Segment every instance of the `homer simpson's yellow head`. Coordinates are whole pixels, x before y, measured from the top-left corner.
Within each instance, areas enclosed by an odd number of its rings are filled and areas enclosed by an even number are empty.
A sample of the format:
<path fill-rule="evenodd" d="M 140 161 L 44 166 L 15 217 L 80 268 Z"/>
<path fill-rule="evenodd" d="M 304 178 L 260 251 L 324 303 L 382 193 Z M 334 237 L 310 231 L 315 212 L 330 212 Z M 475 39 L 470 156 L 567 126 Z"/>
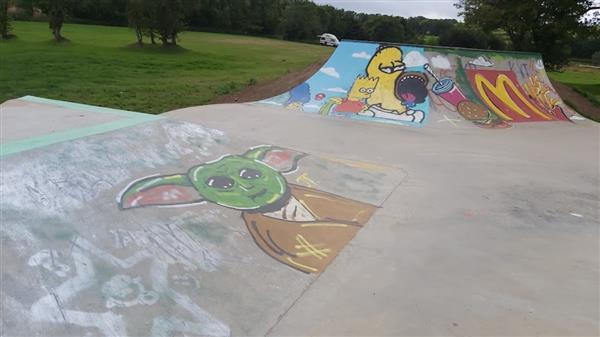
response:
<path fill-rule="evenodd" d="M 391 46 L 380 48 L 377 52 L 371 59 L 367 67 L 367 73 L 369 77 L 388 77 L 390 76 L 397 77 L 407 68 L 402 60 L 402 52 L 399 47 Z"/>
<path fill-rule="evenodd" d="M 355 100 L 368 99 L 375 90 L 379 80 L 378 78 L 358 76 L 349 92 L 348 97 L 350 99 Z"/>

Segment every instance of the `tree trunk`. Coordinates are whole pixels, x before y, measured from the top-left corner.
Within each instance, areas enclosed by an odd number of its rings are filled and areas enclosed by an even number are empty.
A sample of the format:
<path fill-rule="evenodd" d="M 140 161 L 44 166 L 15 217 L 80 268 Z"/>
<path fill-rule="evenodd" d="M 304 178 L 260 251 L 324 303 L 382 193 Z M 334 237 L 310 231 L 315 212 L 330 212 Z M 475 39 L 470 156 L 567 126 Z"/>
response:
<path fill-rule="evenodd" d="M 62 37 L 60 33 L 60 29 L 58 27 L 54 27 L 52 30 L 52 31 L 55 41 L 60 42 L 62 41 Z"/>
<path fill-rule="evenodd" d="M 144 44 L 143 43 L 143 36 L 141 27 L 139 25 L 135 28 L 137 39 L 137 43 L 140 45 Z"/>
<path fill-rule="evenodd" d="M 155 36 L 154 32 L 152 31 L 150 31 L 150 35 L 149 33 L 151 39 L 151 43 L 154 45 L 156 45 Z"/>
<path fill-rule="evenodd" d="M 10 28 L 8 20 L 8 1 L 6 0 L 0 0 L 0 34 L 3 39 L 7 39 L 9 36 L 9 28 Z"/>

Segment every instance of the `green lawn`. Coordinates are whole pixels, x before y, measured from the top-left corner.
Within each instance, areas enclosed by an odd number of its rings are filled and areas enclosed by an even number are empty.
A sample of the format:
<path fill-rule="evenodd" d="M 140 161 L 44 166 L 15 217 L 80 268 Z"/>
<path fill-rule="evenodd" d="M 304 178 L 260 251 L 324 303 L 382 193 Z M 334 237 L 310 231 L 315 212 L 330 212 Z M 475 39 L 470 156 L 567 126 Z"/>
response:
<path fill-rule="evenodd" d="M 560 82 L 571 87 L 586 97 L 594 104 L 600 107 L 600 69 L 596 68 L 583 67 L 575 65 L 571 65 L 560 72 L 549 72 L 549 77 L 556 81 Z"/>
<path fill-rule="evenodd" d="M 158 113 L 178 108 L 206 104 L 219 95 L 243 88 L 250 83 L 265 81 L 278 77 L 289 71 L 301 69 L 331 53 L 333 49 L 314 45 L 287 42 L 278 40 L 243 36 L 207 33 L 187 32 L 181 35 L 180 48 L 166 48 L 150 46 L 142 48 L 131 47 L 136 35 L 128 28 L 69 24 L 64 26 L 64 35 L 72 42 L 57 44 L 51 40 L 51 35 L 46 23 L 24 22 L 13 22 L 16 39 L 0 42 L 0 102 L 13 98 L 30 95 L 143 112 Z"/>

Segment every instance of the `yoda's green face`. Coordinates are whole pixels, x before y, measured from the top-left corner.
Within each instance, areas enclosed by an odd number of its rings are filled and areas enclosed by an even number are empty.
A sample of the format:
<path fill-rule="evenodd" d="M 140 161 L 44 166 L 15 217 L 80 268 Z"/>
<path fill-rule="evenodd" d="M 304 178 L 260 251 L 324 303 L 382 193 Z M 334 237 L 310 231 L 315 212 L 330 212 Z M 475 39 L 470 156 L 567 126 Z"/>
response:
<path fill-rule="evenodd" d="M 217 161 L 192 168 L 188 173 L 188 177 L 202 197 L 206 200 L 226 207 L 243 210 L 257 209 L 275 203 L 285 196 L 288 188 L 287 183 L 282 174 L 260 161 L 239 156 L 227 156 Z"/>
<path fill-rule="evenodd" d="M 180 206 L 204 203 L 206 201 L 234 209 L 258 212 L 272 212 L 282 207 L 289 201 L 290 191 L 283 174 L 294 172 L 297 167 L 298 160 L 306 155 L 301 152 L 267 145 L 252 148 L 242 155 L 231 155 L 225 156 L 215 161 L 201 164 L 190 169 L 185 173 L 149 176 L 130 183 L 122 192 L 117 199 L 120 209 L 127 209 L 151 206 Z"/>

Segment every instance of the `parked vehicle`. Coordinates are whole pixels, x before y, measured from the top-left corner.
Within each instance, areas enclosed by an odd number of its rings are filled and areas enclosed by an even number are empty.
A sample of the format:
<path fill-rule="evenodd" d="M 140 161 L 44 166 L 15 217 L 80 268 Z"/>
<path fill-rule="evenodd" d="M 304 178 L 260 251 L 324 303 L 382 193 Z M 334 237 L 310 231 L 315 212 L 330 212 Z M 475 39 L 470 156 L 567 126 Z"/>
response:
<path fill-rule="evenodd" d="M 338 39 L 335 35 L 327 33 L 325 33 L 323 34 L 318 36 L 320 39 L 320 44 L 323 45 L 337 47 L 339 44 L 340 43 Z"/>

